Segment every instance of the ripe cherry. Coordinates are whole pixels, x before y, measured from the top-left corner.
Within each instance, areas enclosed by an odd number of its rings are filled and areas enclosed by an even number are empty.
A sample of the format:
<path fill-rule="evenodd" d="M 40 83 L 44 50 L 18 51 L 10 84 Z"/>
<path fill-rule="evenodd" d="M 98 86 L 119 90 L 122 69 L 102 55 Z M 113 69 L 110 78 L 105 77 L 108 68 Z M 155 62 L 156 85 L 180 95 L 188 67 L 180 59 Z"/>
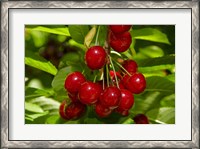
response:
<path fill-rule="evenodd" d="M 133 106 L 134 102 L 134 98 L 133 94 L 129 91 L 125 89 L 121 89 L 121 98 L 118 108 L 122 110 L 128 110 Z"/>
<path fill-rule="evenodd" d="M 111 70 L 112 71 L 109 71 L 110 76 L 114 81 L 115 79 L 115 73 L 116 75 L 119 80 L 122 78 L 122 77 L 120 73 L 119 72 L 115 72 Z"/>
<path fill-rule="evenodd" d="M 99 99 L 100 95 L 102 92 L 101 86 L 95 83 L 87 81 L 88 82 L 83 83 L 80 88 L 79 93 L 79 98 L 82 103 L 90 105 L 90 104 L 94 104 Z"/>
<path fill-rule="evenodd" d="M 67 105 L 67 103 L 65 99 L 60 105 L 59 109 L 59 113 L 61 117 L 62 118 L 66 120 L 67 118 L 65 114 L 65 109 Z"/>
<path fill-rule="evenodd" d="M 65 109 L 65 113 L 66 119 L 70 120 L 71 119 L 75 119 L 79 118 L 85 113 L 86 109 L 86 105 L 83 104 L 79 102 L 71 102 Z"/>
<path fill-rule="evenodd" d="M 132 40 L 131 36 L 129 32 L 125 32 L 122 34 L 116 34 L 110 33 L 110 37 L 109 41 L 110 45 L 115 51 L 119 52 L 123 52 L 127 50 L 129 48 L 132 41 Z"/>
<path fill-rule="evenodd" d="M 98 102 L 95 107 L 95 111 L 98 116 L 102 118 L 109 116 L 112 112 L 112 110 L 108 108 L 103 106 L 100 102 Z"/>
<path fill-rule="evenodd" d="M 100 98 L 101 102 L 104 106 L 109 108 L 112 109 L 117 108 L 119 104 L 119 102 L 121 98 L 121 94 L 120 90 L 116 87 L 114 86 L 110 86 L 112 87 L 108 87 L 104 90 L 102 98 Z"/>
<path fill-rule="evenodd" d="M 134 60 L 125 60 L 122 66 L 128 71 L 128 72 L 133 73 L 137 72 L 138 65 L 137 64 Z"/>
<path fill-rule="evenodd" d="M 123 110 L 119 108 L 118 107 L 115 111 L 123 116 L 128 116 L 129 114 L 129 110 Z"/>
<path fill-rule="evenodd" d="M 65 82 L 65 88 L 69 93 L 73 94 L 77 93 L 82 83 L 84 83 L 86 80 L 82 73 L 78 72 L 74 72 L 70 74 L 69 74 L 66 79 Z"/>
<path fill-rule="evenodd" d="M 120 34 L 130 30 L 130 29 L 132 25 L 109 25 L 110 30 L 116 34 Z"/>
<path fill-rule="evenodd" d="M 125 74 L 120 82 L 122 82 L 123 86 L 126 88 L 127 87 L 127 83 L 130 77 L 128 74 Z"/>
<path fill-rule="evenodd" d="M 146 81 L 144 76 L 142 76 L 144 75 L 140 73 L 136 73 L 131 76 L 130 77 L 127 81 L 126 85 L 127 89 L 133 93 L 138 94 L 144 91 L 146 87 Z"/>
<path fill-rule="evenodd" d="M 144 114 L 139 114 L 137 115 L 133 118 L 136 124 L 149 124 L 149 120 L 148 119 Z"/>
<path fill-rule="evenodd" d="M 85 57 L 86 63 L 89 68 L 93 70 L 100 69 L 105 65 L 106 61 L 106 53 L 104 49 L 102 48 L 104 47 L 98 46 L 94 46 L 90 48 L 89 48 L 86 53 Z"/>

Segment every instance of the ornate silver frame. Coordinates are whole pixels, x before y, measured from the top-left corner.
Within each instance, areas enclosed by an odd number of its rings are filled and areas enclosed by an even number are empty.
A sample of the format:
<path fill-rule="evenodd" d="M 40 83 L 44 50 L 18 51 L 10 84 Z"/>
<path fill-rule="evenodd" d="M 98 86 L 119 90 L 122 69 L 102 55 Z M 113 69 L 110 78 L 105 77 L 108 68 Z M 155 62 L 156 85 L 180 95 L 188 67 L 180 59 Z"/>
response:
<path fill-rule="evenodd" d="M 199 1 L 170 1 L 156 2 L 150 1 L 146 2 L 142 1 L 126 1 L 122 2 L 102 1 L 77 1 L 79 2 L 73 1 L 47 1 L 40 2 L 38 1 L 2 1 L 1 4 L 1 148 L 74 148 L 81 147 L 90 148 L 101 147 L 110 148 L 147 148 L 152 147 L 161 148 L 165 147 L 166 148 L 199 148 L 199 66 L 199 5 Z M 9 140 L 8 135 L 8 72 L 8 16 L 9 8 L 74 8 L 186 8 L 192 10 L 192 135 L 192 140 L 188 141 L 184 140 L 180 141 L 140 141 L 75 141 L 77 140 L 71 141 L 22 141 L 24 140 L 17 141 L 13 141 Z"/>

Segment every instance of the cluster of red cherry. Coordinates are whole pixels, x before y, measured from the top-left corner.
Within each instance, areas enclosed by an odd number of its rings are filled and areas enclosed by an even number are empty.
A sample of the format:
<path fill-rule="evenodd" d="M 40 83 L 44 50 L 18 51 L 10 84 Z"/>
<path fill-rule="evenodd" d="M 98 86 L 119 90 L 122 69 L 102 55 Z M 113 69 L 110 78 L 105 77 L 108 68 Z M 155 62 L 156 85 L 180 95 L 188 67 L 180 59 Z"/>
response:
<path fill-rule="evenodd" d="M 85 57 L 85 61 L 87 66 L 92 70 L 98 70 L 107 67 L 107 79 L 105 76 L 103 70 L 102 72 L 105 79 L 93 82 L 87 80 L 83 74 L 79 72 L 73 72 L 66 77 L 65 84 L 65 88 L 71 101 L 71 102 L 68 106 L 65 100 L 62 102 L 59 111 L 61 117 L 67 120 L 74 119 L 81 117 L 86 110 L 86 105 L 93 105 L 96 113 L 99 117 L 103 118 L 109 116 L 113 111 L 117 112 L 123 116 L 129 116 L 129 111 L 132 107 L 134 103 L 134 98 L 133 94 L 138 94 L 144 91 L 146 87 L 146 82 L 145 78 L 141 73 L 137 72 L 138 65 L 135 61 L 131 60 L 124 60 L 122 64 L 117 63 L 120 68 L 119 72 L 115 71 L 113 63 L 108 50 L 100 46 L 93 46 L 86 51 Z M 132 39 L 129 31 L 132 25 L 109 25 L 108 43 L 112 49 L 118 52 L 123 52 L 127 50 L 130 46 Z M 110 64 L 113 70 L 109 69 Z"/>

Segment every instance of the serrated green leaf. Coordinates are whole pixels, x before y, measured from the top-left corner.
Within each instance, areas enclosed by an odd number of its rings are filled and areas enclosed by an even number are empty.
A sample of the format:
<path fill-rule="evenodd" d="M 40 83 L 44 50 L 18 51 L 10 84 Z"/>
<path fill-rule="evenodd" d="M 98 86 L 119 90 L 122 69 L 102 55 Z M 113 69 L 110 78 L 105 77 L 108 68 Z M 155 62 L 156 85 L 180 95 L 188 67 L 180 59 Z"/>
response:
<path fill-rule="evenodd" d="M 156 122 L 166 124 L 175 124 L 175 108 L 171 107 L 163 107 L 161 108 L 153 109 L 149 111 L 146 113 L 147 117 L 151 120 L 154 120 Z"/>
<path fill-rule="evenodd" d="M 87 25 L 71 25 L 67 26 L 69 27 L 69 32 L 71 35 L 72 39 L 79 43 L 84 44 L 84 41 L 85 37 L 89 31 L 89 26 Z"/>
<path fill-rule="evenodd" d="M 127 119 L 122 123 L 125 124 L 133 124 L 134 123 L 133 119 L 129 118 Z"/>
<path fill-rule="evenodd" d="M 58 26 L 28 26 L 25 28 L 29 30 L 40 31 L 50 33 L 55 34 L 67 36 L 71 36 L 70 35 L 68 28 L 65 26 L 62 25 Z"/>
<path fill-rule="evenodd" d="M 42 108 L 36 104 L 25 102 L 25 110 L 32 112 L 39 113 L 40 113 L 44 112 Z"/>
<path fill-rule="evenodd" d="M 25 62 L 26 65 L 36 68 L 49 73 L 53 75 L 55 75 L 57 72 L 57 70 L 55 66 L 49 61 L 48 61 L 45 59 L 34 53 L 30 51 L 26 51 Z"/>
<path fill-rule="evenodd" d="M 132 38 L 136 39 L 145 40 L 156 42 L 164 43 L 166 44 L 170 44 L 170 43 L 166 35 L 166 34 L 163 33 L 157 29 L 149 28 L 146 28 L 142 29 L 133 29 L 131 32 Z"/>
<path fill-rule="evenodd" d="M 174 68 L 174 65 L 169 65 L 165 64 L 167 65 L 162 65 L 147 67 L 138 67 L 138 71 L 142 73 L 154 72 L 155 71 L 169 69 Z"/>
<path fill-rule="evenodd" d="M 60 116 L 58 115 L 54 115 L 50 116 L 49 118 L 47 118 L 45 123 L 48 124 L 57 124 L 60 118 Z"/>
<path fill-rule="evenodd" d="M 170 94 L 175 93 L 175 83 L 170 81 L 169 80 L 164 78 L 165 77 L 154 76 L 152 77 L 150 77 L 146 78 L 146 81 L 147 83 L 145 91 L 151 91 L 155 92 L 153 91 L 162 92 L 164 94 Z"/>
<path fill-rule="evenodd" d="M 64 90 L 64 83 L 66 78 L 69 73 L 76 71 L 80 71 L 80 68 L 76 67 L 68 66 L 69 67 L 65 67 L 59 70 L 57 74 L 55 76 L 52 82 L 52 86 L 55 91 Z"/>

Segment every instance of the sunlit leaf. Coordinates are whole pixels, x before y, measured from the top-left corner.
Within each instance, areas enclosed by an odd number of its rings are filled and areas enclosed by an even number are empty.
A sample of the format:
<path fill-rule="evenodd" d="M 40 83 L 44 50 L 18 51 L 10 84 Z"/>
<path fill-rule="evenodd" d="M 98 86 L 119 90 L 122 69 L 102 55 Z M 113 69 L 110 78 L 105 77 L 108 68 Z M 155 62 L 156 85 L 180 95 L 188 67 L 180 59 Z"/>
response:
<path fill-rule="evenodd" d="M 151 119 L 154 120 L 156 123 L 156 121 L 162 123 L 170 124 L 174 124 L 175 122 L 175 108 L 171 107 L 163 107 L 161 108 L 153 109 L 147 112 L 146 114 L 150 120 Z"/>
<path fill-rule="evenodd" d="M 175 94 L 170 94 L 172 95 L 166 96 L 160 101 L 160 105 L 163 107 L 175 107 Z"/>
<path fill-rule="evenodd" d="M 160 57 L 164 56 L 164 52 L 163 51 L 160 47 L 153 45 L 151 46 L 149 46 L 142 48 L 139 49 L 139 52 L 151 58 Z"/>
<path fill-rule="evenodd" d="M 61 35 L 70 36 L 70 35 L 69 31 L 67 27 L 63 25 L 59 25 L 61 26 L 28 26 L 25 28 L 29 30 L 40 31 L 49 33 Z"/>
<path fill-rule="evenodd" d="M 37 55 L 30 51 L 26 51 L 25 60 L 25 64 L 32 67 L 36 68 L 49 73 L 53 75 L 55 75 L 57 73 L 57 69 L 56 68 L 51 62 L 46 60 L 46 59 L 43 58 L 38 55 Z"/>
<path fill-rule="evenodd" d="M 85 37 L 84 41 L 84 45 L 88 48 L 89 48 L 92 41 L 96 33 L 96 26 L 93 26 L 91 30 L 89 31 Z"/>
<path fill-rule="evenodd" d="M 46 111 L 42 113 L 30 114 L 25 114 L 25 116 L 32 119 L 33 120 L 40 117 L 41 117 L 46 115 L 50 112 Z"/>
<path fill-rule="evenodd" d="M 164 43 L 166 44 L 170 44 L 170 43 L 166 35 L 166 34 L 163 33 L 157 29 L 151 28 L 146 28 L 142 29 L 133 29 L 131 32 L 132 38 L 136 39 L 145 40 L 156 42 Z"/>
<path fill-rule="evenodd" d="M 36 104 L 25 102 L 25 110 L 32 112 L 39 113 L 40 113 L 44 112 L 42 108 Z"/>

